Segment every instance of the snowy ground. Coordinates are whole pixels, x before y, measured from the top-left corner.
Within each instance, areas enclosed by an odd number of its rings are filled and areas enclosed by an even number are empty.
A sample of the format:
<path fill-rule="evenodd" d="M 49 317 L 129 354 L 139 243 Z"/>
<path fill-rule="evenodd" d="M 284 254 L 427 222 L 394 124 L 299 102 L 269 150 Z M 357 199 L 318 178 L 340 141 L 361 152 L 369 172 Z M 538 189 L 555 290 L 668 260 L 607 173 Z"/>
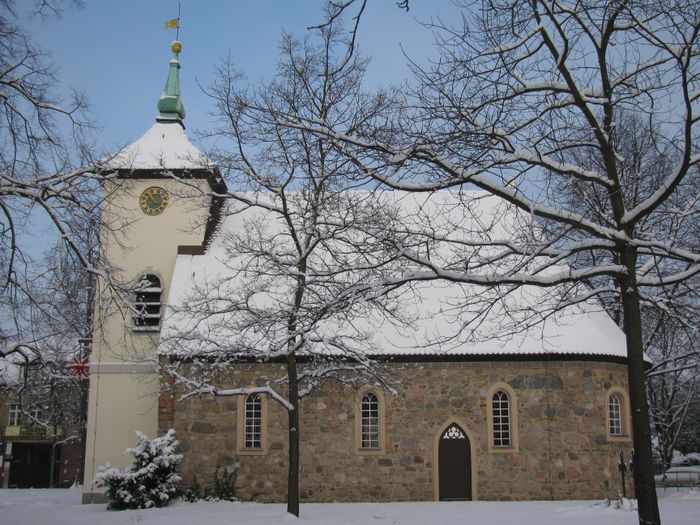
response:
<path fill-rule="evenodd" d="M 598 502 L 585 501 L 529 502 L 481 502 L 358 504 L 302 504 L 302 518 L 297 520 L 285 514 L 285 506 L 248 503 L 177 503 L 165 509 L 113 512 L 106 511 L 104 505 L 80 505 L 80 489 L 40 490 L 0 489 L 0 523 L 10 525 L 114 525 L 118 524 L 141 525 L 228 525 L 232 524 L 253 525 L 303 524 L 326 525 L 374 524 L 379 525 L 453 525 L 457 523 L 500 525 L 598 525 L 632 525 L 637 523 L 636 512 L 608 508 Z M 662 522 L 666 525 L 697 525 L 700 521 L 700 492 L 677 492 L 659 492 Z"/>

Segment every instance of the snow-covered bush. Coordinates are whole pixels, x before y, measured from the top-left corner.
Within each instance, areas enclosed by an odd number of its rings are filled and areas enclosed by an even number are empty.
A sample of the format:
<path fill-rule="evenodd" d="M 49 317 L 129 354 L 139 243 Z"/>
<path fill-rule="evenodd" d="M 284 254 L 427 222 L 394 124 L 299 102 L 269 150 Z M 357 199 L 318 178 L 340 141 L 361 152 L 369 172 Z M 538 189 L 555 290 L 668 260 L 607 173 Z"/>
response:
<path fill-rule="evenodd" d="M 174 453 L 178 443 L 175 439 L 175 431 L 171 429 L 163 436 L 152 440 L 139 431 L 135 432 L 139 442 L 136 447 L 127 449 L 126 453 L 134 456 L 134 462 L 127 468 L 115 468 L 108 465 L 100 468 L 95 479 L 96 485 L 105 488 L 109 501 L 108 508 L 113 510 L 161 507 L 168 505 L 175 495 L 177 486 L 181 479 L 176 470 L 182 456 Z"/>

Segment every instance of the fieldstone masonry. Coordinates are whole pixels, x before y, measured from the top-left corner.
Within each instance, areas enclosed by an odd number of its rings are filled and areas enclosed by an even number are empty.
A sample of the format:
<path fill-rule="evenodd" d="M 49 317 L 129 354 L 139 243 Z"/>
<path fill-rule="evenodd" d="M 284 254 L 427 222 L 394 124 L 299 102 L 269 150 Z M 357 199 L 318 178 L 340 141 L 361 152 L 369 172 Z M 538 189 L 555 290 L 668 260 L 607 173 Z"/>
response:
<path fill-rule="evenodd" d="M 304 502 L 437 500 L 437 444 L 440 430 L 453 420 L 466 427 L 474 453 L 474 500 L 597 499 L 617 496 L 622 487 L 617 466 L 620 449 L 630 458 L 631 436 L 610 439 L 607 432 L 606 395 L 611 386 L 628 390 L 625 364 L 584 361 L 485 362 L 384 363 L 388 377 L 397 381 L 397 393 L 384 392 L 386 447 L 381 453 L 363 455 L 355 448 L 355 410 L 356 390 L 331 383 L 303 400 L 301 407 L 301 497 Z M 192 484 L 195 476 L 200 484 L 210 483 L 218 466 L 238 469 L 236 488 L 239 498 L 267 502 L 281 502 L 286 500 L 287 458 L 287 414 L 275 400 L 267 399 L 267 449 L 263 455 L 241 455 L 237 441 L 237 398 L 200 397 L 173 404 L 177 389 L 167 382 L 161 398 L 160 430 L 175 427 L 184 458 L 180 466 L 184 488 Z M 496 383 L 507 383 L 516 395 L 518 448 L 489 452 L 487 418 L 489 388 Z M 232 367 L 229 386 L 265 384 L 264 378 L 280 377 L 282 367 L 266 364 L 240 364 Z"/>

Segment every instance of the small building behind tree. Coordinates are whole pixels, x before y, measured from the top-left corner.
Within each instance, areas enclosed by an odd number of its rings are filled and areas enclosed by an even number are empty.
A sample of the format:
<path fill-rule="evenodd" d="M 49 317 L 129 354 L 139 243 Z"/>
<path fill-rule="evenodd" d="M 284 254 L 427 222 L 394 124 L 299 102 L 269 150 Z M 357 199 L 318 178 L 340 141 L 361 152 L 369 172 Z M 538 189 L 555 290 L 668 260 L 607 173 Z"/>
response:
<path fill-rule="evenodd" d="M 10 381 L 0 392 L 0 464 L 2 468 L 0 475 L 0 488 L 35 488 L 66 487 L 82 482 L 84 417 L 81 402 L 80 382 L 65 368 L 66 362 L 37 361 L 31 364 L 20 366 L 17 381 Z"/>

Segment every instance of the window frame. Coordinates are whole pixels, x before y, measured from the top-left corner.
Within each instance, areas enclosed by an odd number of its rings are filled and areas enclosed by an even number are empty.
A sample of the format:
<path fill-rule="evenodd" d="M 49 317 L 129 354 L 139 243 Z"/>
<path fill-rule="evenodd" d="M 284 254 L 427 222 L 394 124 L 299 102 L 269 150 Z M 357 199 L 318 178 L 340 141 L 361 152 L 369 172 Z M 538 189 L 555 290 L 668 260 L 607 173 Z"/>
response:
<path fill-rule="evenodd" d="M 622 412 L 620 399 L 617 393 L 611 393 L 608 397 L 608 431 L 611 436 L 618 437 L 622 436 Z"/>
<path fill-rule="evenodd" d="M 239 455 L 266 455 L 268 448 L 268 396 L 261 392 L 250 392 L 252 393 L 237 395 L 237 449 Z M 247 420 L 248 400 L 252 396 L 259 396 L 260 412 L 259 416 L 260 420 L 259 429 L 259 447 L 246 447 L 248 430 Z"/>
<path fill-rule="evenodd" d="M 359 391 L 356 396 L 354 404 L 355 408 L 355 453 L 358 455 L 375 455 L 384 454 L 386 450 L 386 401 L 384 393 L 381 389 L 375 388 L 366 388 Z M 363 412 L 364 398 L 369 395 L 373 395 L 376 400 L 376 433 L 377 431 L 376 447 L 369 447 L 363 446 L 364 442 L 363 430 L 365 418 Z"/>
<path fill-rule="evenodd" d="M 380 414 L 379 401 L 377 395 L 368 390 L 363 396 L 360 402 L 360 448 L 364 450 L 376 450 L 380 448 L 380 432 L 379 428 Z"/>
<path fill-rule="evenodd" d="M 244 409 L 244 449 L 257 450 L 262 449 L 262 401 L 260 393 L 252 393 L 245 396 Z"/>
<path fill-rule="evenodd" d="M 28 411 L 28 425 L 32 427 L 40 426 L 43 413 L 42 409 L 39 407 L 31 407 Z"/>
<path fill-rule="evenodd" d="M 631 440 L 631 427 L 629 401 L 628 395 L 622 387 L 614 386 L 606 391 L 604 401 L 604 422 L 608 441 L 615 442 L 621 441 L 628 442 Z M 619 412 L 619 433 L 612 433 L 613 428 L 611 424 L 611 420 L 610 403 L 613 396 L 617 399 Z"/>
<path fill-rule="evenodd" d="M 18 427 L 22 425 L 22 411 L 20 403 L 10 403 L 8 406 L 8 426 Z"/>
<path fill-rule="evenodd" d="M 493 443 L 493 447 L 502 448 L 509 448 L 512 446 L 511 409 L 510 410 L 511 402 L 510 397 L 504 390 L 500 389 L 495 391 L 491 397 L 492 423 Z"/>
<path fill-rule="evenodd" d="M 507 383 L 499 382 L 492 385 L 487 392 L 484 405 L 486 408 L 488 453 L 514 453 L 519 452 L 519 429 L 518 406 L 517 396 L 514 390 Z M 495 430 L 496 421 L 496 417 L 504 417 L 494 413 L 494 397 L 500 392 L 507 396 L 508 404 L 508 419 L 509 445 L 496 445 L 497 438 Z"/>

